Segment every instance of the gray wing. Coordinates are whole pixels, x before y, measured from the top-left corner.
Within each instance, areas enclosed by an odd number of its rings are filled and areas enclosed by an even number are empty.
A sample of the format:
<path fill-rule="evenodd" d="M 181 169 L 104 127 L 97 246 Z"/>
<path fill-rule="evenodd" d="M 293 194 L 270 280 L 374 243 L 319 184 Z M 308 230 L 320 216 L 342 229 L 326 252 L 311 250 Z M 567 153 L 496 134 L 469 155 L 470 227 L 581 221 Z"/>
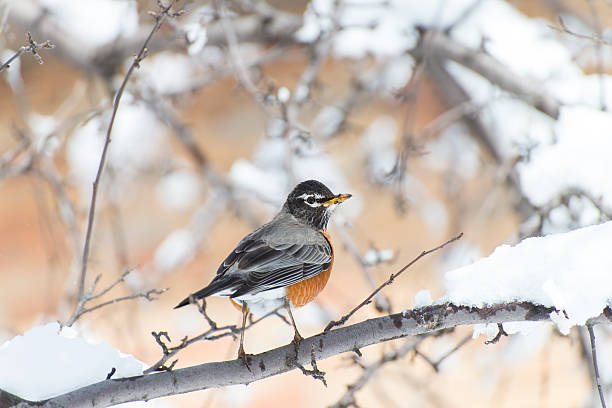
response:
<path fill-rule="evenodd" d="M 260 238 L 260 234 L 254 234 L 245 238 L 224 261 L 217 272 L 217 278 L 223 277 L 234 282 L 236 290 L 231 296 L 235 297 L 247 294 L 252 294 L 290 285 L 315 276 L 329 268 L 332 260 L 332 248 L 326 238 L 319 232 L 313 231 L 322 238 L 302 243 L 298 242 L 287 244 L 268 242 Z"/>

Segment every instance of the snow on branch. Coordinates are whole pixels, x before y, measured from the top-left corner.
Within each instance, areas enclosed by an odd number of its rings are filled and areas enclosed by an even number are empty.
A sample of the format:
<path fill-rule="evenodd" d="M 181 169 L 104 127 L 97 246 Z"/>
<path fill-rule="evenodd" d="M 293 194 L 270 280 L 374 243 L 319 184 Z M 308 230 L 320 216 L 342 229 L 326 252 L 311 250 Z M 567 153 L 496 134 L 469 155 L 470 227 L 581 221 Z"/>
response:
<path fill-rule="evenodd" d="M 33 402 L 20 400 L 14 407 L 76 407 L 80 406 L 105 407 L 131 401 L 148 400 L 160 397 L 238 384 L 247 384 L 296 369 L 300 365 L 310 365 L 313 357 L 318 361 L 346 352 L 353 352 L 367 346 L 404 337 L 434 333 L 446 329 L 464 325 L 526 321 L 546 321 L 557 309 L 528 302 L 511 302 L 481 307 L 469 307 L 449 303 L 437 304 L 372 319 L 352 325 L 322 333 L 305 339 L 301 342 L 297 353 L 292 343 L 260 354 L 249 356 L 249 367 L 245 366 L 241 359 L 208 363 L 180 369 L 147 375 L 104 381 L 43 401 Z M 612 310 L 607 306 L 600 316 L 589 320 L 589 324 L 609 323 Z M 17 402 L 19 398 L 6 392 L 0 391 L 0 405 Z"/>
<path fill-rule="evenodd" d="M 503 89 L 514 94 L 537 109 L 553 118 L 558 118 L 561 102 L 551 95 L 546 93 L 537 82 L 529 78 L 518 76 L 506 66 L 487 53 L 471 49 L 456 41 L 447 35 L 437 30 L 427 30 L 422 33 L 420 44 L 409 52 L 417 59 L 428 58 L 430 54 L 436 57 L 455 62 L 477 73 Z"/>

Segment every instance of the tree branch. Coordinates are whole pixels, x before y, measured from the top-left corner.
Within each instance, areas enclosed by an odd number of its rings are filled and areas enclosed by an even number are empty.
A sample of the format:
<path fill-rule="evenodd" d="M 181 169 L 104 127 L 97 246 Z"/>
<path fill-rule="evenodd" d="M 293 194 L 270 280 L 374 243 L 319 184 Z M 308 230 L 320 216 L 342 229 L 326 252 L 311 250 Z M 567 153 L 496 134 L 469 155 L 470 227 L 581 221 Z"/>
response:
<path fill-rule="evenodd" d="M 48 40 L 41 43 L 37 43 L 34 41 L 30 32 L 27 32 L 26 36 L 27 36 L 28 45 L 20 47 L 20 49 L 4 63 L 0 67 L 0 72 L 1 72 L 9 68 L 11 63 L 25 53 L 32 53 L 33 56 L 39 64 L 43 64 L 43 61 L 38 52 L 39 49 L 53 49 L 54 45 Z"/>
<path fill-rule="evenodd" d="M 93 185 L 91 202 L 88 217 L 88 221 L 81 263 L 81 267 L 78 290 L 78 295 L 79 301 L 72 316 L 74 316 L 78 308 L 82 305 L 85 294 L 85 283 L 89 253 L 91 238 L 93 227 L 99 183 L 103 172 L 109 147 L 111 140 L 111 134 L 121 98 L 128 81 L 134 70 L 138 67 L 140 63 L 148 54 L 147 47 L 153 36 L 157 32 L 168 15 L 171 7 L 175 4 L 177 0 L 172 0 L 167 7 L 161 7 L 161 10 L 155 15 L 156 23 L 139 50 L 128 70 L 118 90 L 114 99 L 112 112 L 96 176 Z M 69 322 L 71 325 L 76 319 L 71 318 Z"/>
<path fill-rule="evenodd" d="M 113 282 L 108 286 L 97 293 L 94 293 L 96 287 L 102 275 L 97 276 L 87 292 L 82 295 L 73 313 L 66 323 L 66 326 L 70 326 L 84 314 L 94 311 L 103 307 L 127 300 L 143 298 L 149 301 L 157 300 L 157 297 L 167 291 L 167 288 L 159 289 L 151 289 L 144 292 L 140 292 L 112 299 L 98 304 L 94 306 L 86 307 L 86 304 L 92 300 L 98 299 L 108 293 L 120 283 L 124 282 L 126 277 L 134 270 L 132 269 L 127 269 Z"/>
<path fill-rule="evenodd" d="M 538 82 L 532 79 L 518 76 L 510 70 L 501 62 L 486 53 L 471 49 L 454 40 L 440 31 L 434 30 L 428 30 L 423 32 L 421 40 L 417 46 L 409 53 L 418 60 L 426 58 L 428 53 L 444 60 L 451 60 L 479 74 L 494 84 L 507 91 L 516 95 L 521 99 L 535 108 L 555 119 L 558 119 L 561 102 L 544 91 Z"/>
<path fill-rule="evenodd" d="M 488 323 L 501 323 L 513 321 L 547 321 L 554 308 L 525 302 L 503 303 L 480 308 L 454 305 L 449 303 L 434 305 L 377 318 L 334 330 L 321 333 L 301 341 L 297 357 L 293 343 L 256 355 L 248 356 L 250 370 L 241 359 L 208 363 L 167 372 L 113 380 L 107 380 L 43 401 L 34 402 L 23 400 L 14 406 L 22 408 L 31 407 L 104 407 L 131 401 L 148 400 L 160 397 L 238 384 L 247 384 L 296 369 L 296 362 L 303 365 L 310 364 L 312 359 L 311 353 L 314 348 L 314 358 L 318 361 L 370 345 L 404 337 L 430 333 L 457 326 Z M 611 322 L 605 313 L 598 317 L 590 320 L 589 324 Z M 0 401 L 11 396 L 0 390 Z"/>
<path fill-rule="evenodd" d="M 602 387 L 601 382 L 597 360 L 596 349 L 595 337 L 592 324 L 587 324 L 587 327 L 589 335 L 591 347 L 591 351 L 592 357 L 595 380 L 602 408 L 606 408 L 606 404 L 604 394 Z"/>

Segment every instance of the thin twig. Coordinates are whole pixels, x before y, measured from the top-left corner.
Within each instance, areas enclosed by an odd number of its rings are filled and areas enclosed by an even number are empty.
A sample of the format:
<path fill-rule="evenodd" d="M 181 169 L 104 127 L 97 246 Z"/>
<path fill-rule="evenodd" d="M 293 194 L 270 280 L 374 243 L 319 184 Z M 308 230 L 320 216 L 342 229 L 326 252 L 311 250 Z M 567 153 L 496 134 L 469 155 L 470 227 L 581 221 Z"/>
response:
<path fill-rule="evenodd" d="M 324 332 L 331 330 L 334 327 L 342 325 L 355 313 L 364 306 L 370 303 L 372 298 L 381 290 L 385 287 L 393 283 L 393 281 L 407 269 L 423 257 L 443 248 L 448 245 L 460 239 L 464 235 L 461 232 L 460 234 L 450 239 L 444 243 L 432 249 L 424 251 L 402 268 L 396 273 L 390 275 L 389 279 L 377 288 L 363 301 L 347 314 L 337 321 L 332 321 L 325 327 Z"/>
<path fill-rule="evenodd" d="M 497 327 L 498 327 L 498 331 L 494 338 L 490 340 L 485 341 L 485 344 L 489 345 L 490 344 L 494 344 L 498 343 L 502 336 L 508 336 L 508 333 L 504 331 L 503 324 L 498 322 Z"/>
<path fill-rule="evenodd" d="M 371 364 L 366 366 L 362 366 L 363 372 L 357 380 L 348 386 L 344 395 L 333 405 L 329 408 L 343 408 L 353 406 L 357 406 L 355 398 L 355 393 L 363 388 L 369 381 L 382 367 L 388 363 L 400 360 L 401 359 L 412 350 L 416 350 L 416 346 L 422 342 L 427 336 L 423 335 L 409 338 L 399 347 L 383 354 L 380 359 Z M 356 359 L 356 363 L 361 365 Z"/>
<path fill-rule="evenodd" d="M 53 49 L 55 46 L 48 40 L 41 43 L 37 43 L 33 40 L 30 32 L 26 33 L 28 45 L 20 47 L 19 50 L 4 63 L 0 67 L 0 72 L 1 72 L 9 68 L 11 63 L 25 53 L 32 53 L 33 56 L 39 64 L 43 64 L 44 62 L 38 52 L 39 49 Z"/>
<path fill-rule="evenodd" d="M 162 289 L 151 289 L 145 292 L 138 293 L 117 298 L 107 301 L 89 308 L 84 308 L 80 314 L 81 315 L 98 309 L 103 307 L 123 301 L 132 299 L 143 298 L 149 301 L 152 301 L 157 299 L 156 295 L 160 295 L 169 289 L 167 287 Z"/>
<path fill-rule="evenodd" d="M 594 42 L 597 62 L 597 68 L 599 84 L 599 90 L 600 108 L 603 112 L 607 110 L 606 103 L 606 94 L 604 80 L 605 82 L 604 71 L 604 58 L 602 50 L 602 42 Z M 603 36 L 601 23 L 598 12 L 592 0 L 587 0 L 591 14 L 594 29 L 597 36 L 599 39 Z"/>
<path fill-rule="evenodd" d="M 591 350 L 595 379 L 600 399 L 602 408 L 606 408 L 606 404 L 604 394 L 602 389 L 600 376 L 598 366 L 596 352 L 596 348 L 595 337 L 592 324 L 587 324 L 587 327 L 589 334 L 591 346 Z"/>
<path fill-rule="evenodd" d="M 128 81 L 134 70 L 139 67 L 140 62 L 148 55 L 147 47 L 154 34 L 158 31 L 161 25 L 168 15 L 171 7 L 175 4 L 177 0 L 172 0 L 168 6 L 162 7 L 160 12 L 155 15 L 156 23 L 138 52 L 128 70 L 118 90 L 114 99 L 112 112 L 97 172 L 93 185 L 92 195 L 88 218 L 87 228 L 84 245 L 81 266 L 81 270 L 78 289 L 78 294 L 80 300 L 84 295 L 85 283 L 91 238 L 93 227 L 98 189 L 105 163 L 111 139 L 111 134 L 121 98 Z"/>
<path fill-rule="evenodd" d="M 322 382 L 325 387 L 327 387 L 327 382 L 325 378 L 325 373 L 318 368 L 315 356 L 314 344 L 312 344 L 311 349 L 311 364 L 312 368 L 311 370 L 306 368 L 300 363 L 298 361 L 298 347 L 295 348 L 295 355 L 290 364 L 294 365 L 301 371 L 303 375 L 311 377 Z"/>
<path fill-rule="evenodd" d="M 95 289 L 102 276 L 98 274 L 87 291 L 83 295 L 80 299 L 73 313 L 66 323 L 66 326 L 70 326 L 85 313 L 88 313 L 106 306 L 130 299 L 144 298 L 150 301 L 156 300 L 158 295 L 162 295 L 168 288 L 158 289 L 150 289 L 150 290 L 112 299 L 101 303 L 91 307 L 86 307 L 86 304 L 92 300 L 100 298 L 109 292 L 120 283 L 125 281 L 125 279 L 130 273 L 134 271 L 134 267 L 125 271 L 113 282 L 99 292 L 95 293 Z"/>
<path fill-rule="evenodd" d="M 473 337 L 471 333 L 467 335 L 460 341 L 451 349 L 439 358 L 434 362 L 433 363 L 434 366 L 436 371 L 438 371 L 439 366 L 442 362 L 461 348 L 471 340 L 473 339 Z"/>
<path fill-rule="evenodd" d="M 216 0 L 214 3 L 216 11 L 219 15 L 220 21 L 222 27 L 227 41 L 228 49 L 235 71 L 237 78 L 240 83 L 255 99 L 259 103 L 263 105 L 265 100 L 265 96 L 257 87 L 253 82 L 248 72 L 238 48 L 238 39 L 235 31 L 231 23 L 228 18 L 227 11 L 225 8 L 224 1 L 220 0 Z"/>
<path fill-rule="evenodd" d="M 153 336 L 162 349 L 162 357 L 143 372 L 143 374 L 148 374 L 157 371 L 170 371 L 178 360 L 174 360 L 169 367 L 164 364 L 180 351 L 191 344 L 201 340 L 213 341 L 225 337 L 231 336 L 235 338 L 239 334 L 242 329 L 235 325 L 219 326 L 207 313 L 205 299 L 200 305 L 195 299 L 192 303 L 196 304 L 198 309 L 209 325 L 209 329 L 194 337 L 190 338 L 186 336 L 182 338 L 180 344 L 170 348 L 161 338 L 162 334 L 170 343 L 168 333 L 163 331 L 158 333 L 152 332 Z M 257 319 L 251 321 L 244 329 L 245 331 L 261 321 L 277 313 L 283 306 L 279 306 L 273 310 Z"/>
<path fill-rule="evenodd" d="M 559 21 L 560 27 L 555 26 L 549 24 L 548 27 L 556 31 L 568 34 L 577 38 L 584 39 L 603 45 L 610 46 L 612 45 L 612 42 L 607 41 L 603 38 L 590 35 L 582 34 L 575 32 L 568 28 L 564 20 L 560 15 L 558 19 Z"/>

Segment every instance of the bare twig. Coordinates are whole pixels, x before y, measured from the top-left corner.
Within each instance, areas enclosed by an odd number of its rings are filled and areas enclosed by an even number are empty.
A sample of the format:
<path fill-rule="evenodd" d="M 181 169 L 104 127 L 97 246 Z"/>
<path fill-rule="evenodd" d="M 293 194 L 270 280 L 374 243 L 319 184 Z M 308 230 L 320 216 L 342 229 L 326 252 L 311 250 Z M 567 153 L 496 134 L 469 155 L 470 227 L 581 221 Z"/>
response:
<path fill-rule="evenodd" d="M 171 341 L 168 333 L 163 331 L 158 333 L 152 332 L 153 336 L 162 349 L 162 357 L 142 373 L 147 374 L 157 371 L 171 371 L 178 360 L 174 360 L 169 367 L 164 365 L 167 361 L 189 345 L 198 341 L 204 340 L 213 341 L 225 337 L 231 336 L 235 338 L 239 335 L 242 328 L 235 325 L 220 326 L 206 313 L 206 301 L 203 299 L 201 304 L 194 299 L 190 299 L 193 303 L 197 305 L 199 311 L 205 319 L 210 328 L 199 335 L 190 338 L 186 335 L 177 346 L 169 347 L 160 337 L 165 337 L 169 343 Z M 245 328 L 246 330 L 263 320 L 277 313 L 284 306 L 280 306 L 257 319 L 251 321 Z"/>
<path fill-rule="evenodd" d="M 434 361 L 415 347 L 414 350 L 416 355 L 420 356 L 423 360 L 431 366 L 436 373 L 439 372 L 439 367 L 441 363 L 457 351 L 473 338 L 471 333 L 460 341 L 451 349 Z M 444 334 L 450 333 L 453 329 L 443 330 L 435 333 L 436 337 L 440 336 Z"/>
<path fill-rule="evenodd" d="M 489 345 L 490 344 L 494 344 L 498 343 L 502 336 L 508 336 L 507 331 L 506 333 L 501 322 L 497 324 L 498 328 L 498 331 L 494 338 L 490 340 L 485 341 L 485 344 Z"/>
<path fill-rule="evenodd" d="M 591 324 L 587 324 L 587 329 L 589 333 L 590 342 L 591 346 L 591 350 L 594 372 L 595 376 L 595 380 L 601 403 L 602 408 L 606 408 L 606 404 L 604 394 L 602 389 L 601 380 L 598 367 L 596 351 L 595 335 L 594 334 L 593 327 Z"/>
<path fill-rule="evenodd" d="M 9 68 L 11 63 L 25 53 L 31 53 L 36 60 L 39 64 L 43 64 L 44 62 L 38 52 L 39 49 L 53 49 L 55 46 L 48 39 L 42 43 L 38 43 L 34 41 L 30 32 L 27 32 L 26 36 L 27 38 L 28 45 L 20 47 L 18 51 L 5 62 L 0 66 L 0 72 L 1 72 Z"/>
<path fill-rule="evenodd" d="M 95 289 L 101 278 L 101 275 L 98 275 L 88 290 L 83 295 L 80 299 L 73 313 L 66 323 L 67 326 L 70 326 L 85 313 L 88 313 L 106 306 L 127 300 L 142 298 L 152 301 L 157 299 L 157 296 L 162 294 L 168 289 L 151 289 L 146 291 L 112 299 L 90 307 L 86 307 L 87 302 L 100 298 L 108 293 L 119 284 L 125 281 L 125 278 L 135 269 L 127 269 L 113 282 L 108 286 L 95 294 Z"/>
<path fill-rule="evenodd" d="M 460 341 L 451 349 L 435 361 L 432 364 L 436 372 L 437 371 L 438 371 L 440 364 L 449 357 L 461 348 L 471 340 L 473 339 L 473 337 L 471 333 L 467 335 Z"/>
<path fill-rule="evenodd" d="M 357 380 L 348 386 L 344 395 L 334 404 L 329 407 L 332 408 L 345 408 L 353 406 L 356 406 L 355 393 L 363 388 L 376 373 L 386 364 L 397 361 L 401 359 L 412 350 L 416 350 L 416 346 L 422 342 L 427 336 L 416 336 L 408 339 L 399 347 L 383 354 L 380 359 L 369 365 L 363 367 L 363 372 Z"/>
<path fill-rule="evenodd" d="M 103 307 L 117 303 L 122 301 L 134 299 L 143 298 L 149 301 L 156 300 L 158 295 L 160 295 L 167 291 L 167 287 L 162 289 L 151 289 L 145 292 L 137 293 L 113 299 L 99 304 L 89 308 L 85 308 L 81 311 L 80 315 L 96 310 Z"/>
<path fill-rule="evenodd" d="M 443 248 L 448 245 L 460 239 L 464 235 L 461 232 L 460 234 L 450 239 L 444 243 L 432 249 L 424 251 L 402 268 L 396 274 L 391 274 L 388 280 L 382 284 L 376 289 L 363 301 L 348 313 L 338 320 L 336 321 L 332 321 L 325 327 L 324 332 L 327 332 L 334 327 L 342 325 L 355 313 L 364 306 L 370 303 L 372 298 L 381 290 L 385 287 L 393 283 L 395 279 L 403 273 L 407 269 L 423 257 Z"/>
<path fill-rule="evenodd" d="M 604 57 L 601 42 L 594 42 L 597 62 L 597 68 L 599 84 L 599 89 L 600 109 L 603 111 L 607 110 L 606 101 L 605 80 L 604 73 L 605 75 Z M 598 12 L 592 0 L 587 0 L 591 13 L 593 27 L 598 38 L 601 38 L 603 35 L 601 23 Z"/>
<path fill-rule="evenodd" d="M 567 26 L 565 22 L 561 16 L 558 17 L 560 27 L 555 26 L 549 24 L 548 27 L 556 31 L 568 34 L 574 37 L 588 40 L 601 45 L 611 46 L 612 42 L 607 41 L 600 36 L 596 36 L 578 33 L 572 30 Z"/>
<path fill-rule="evenodd" d="M 295 365 L 302 373 L 303 375 L 311 377 L 322 382 L 325 387 L 327 387 L 327 382 L 325 378 L 325 372 L 319 370 L 317 364 L 315 356 L 314 343 L 311 346 L 311 362 L 312 369 L 306 369 L 303 365 L 297 361 L 298 353 L 298 347 L 295 348 L 295 355 L 293 359 L 291 359 L 290 363 Z"/>
<path fill-rule="evenodd" d="M 231 23 L 228 18 L 228 14 L 223 0 L 215 0 L 214 2 L 216 10 L 219 16 L 220 20 L 227 42 L 228 48 L 238 81 L 255 99 L 259 103 L 263 105 L 266 99 L 264 94 L 257 87 L 253 82 L 248 72 L 238 48 L 238 37 Z"/>
<path fill-rule="evenodd" d="M 128 81 L 133 72 L 148 54 L 147 46 L 153 36 L 159 29 L 177 0 L 172 0 L 167 7 L 159 7 L 162 9 L 155 15 L 156 23 L 141 47 L 139 52 L 135 57 L 126 74 L 115 96 L 109 125 L 107 130 L 99 165 L 93 185 L 91 202 L 88 216 L 88 220 L 81 263 L 81 267 L 78 290 L 79 305 L 84 296 L 85 284 L 91 238 L 93 228 L 98 190 L 99 185 L 104 167 L 111 139 L 111 134 L 121 98 Z"/>

